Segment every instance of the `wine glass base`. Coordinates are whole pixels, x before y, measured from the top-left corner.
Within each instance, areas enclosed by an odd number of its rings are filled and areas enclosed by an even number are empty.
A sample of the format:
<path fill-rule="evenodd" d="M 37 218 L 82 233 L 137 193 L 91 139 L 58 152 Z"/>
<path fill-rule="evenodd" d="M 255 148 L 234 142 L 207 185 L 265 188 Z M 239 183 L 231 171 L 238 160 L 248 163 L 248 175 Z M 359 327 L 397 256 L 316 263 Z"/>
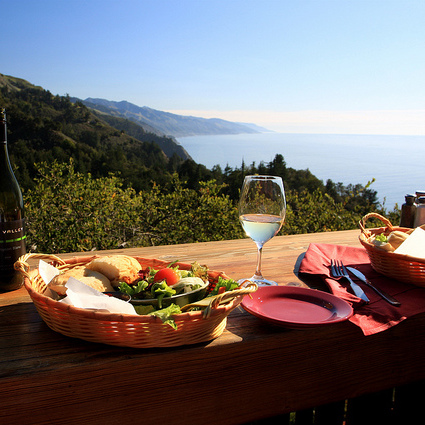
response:
<path fill-rule="evenodd" d="M 256 278 L 254 275 L 253 277 L 245 279 L 242 279 L 238 280 L 239 285 L 240 284 L 243 284 L 244 282 L 249 281 L 253 283 L 256 283 L 259 287 L 262 286 L 278 286 L 278 283 L 274 281 L 269 280 L 262 278 Z"/>

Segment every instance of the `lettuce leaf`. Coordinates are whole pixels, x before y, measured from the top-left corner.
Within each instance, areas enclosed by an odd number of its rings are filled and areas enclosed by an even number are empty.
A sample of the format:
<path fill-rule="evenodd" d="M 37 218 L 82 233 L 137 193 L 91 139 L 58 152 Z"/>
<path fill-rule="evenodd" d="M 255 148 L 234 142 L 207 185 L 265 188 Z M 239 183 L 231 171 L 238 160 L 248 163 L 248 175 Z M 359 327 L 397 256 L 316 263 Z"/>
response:
<path fill-rule="evenodd" d="M 181 310 L 179 306 L 175 304 L 170 304 L 170 306 L 160 310 L 154 311 L 150 313 L 149 314 L 160 318 L 164 324 L 170 325 L 173 329 L 177 330 L 177 326 L 172 316 L 181 313 Z"/>
<path fill-rule="evenodd" d="M 128 295 L 133 296 L 142 292 L 147 288 L 148 284 L 148 282 L 142 280 L 136 283 L 138 284 L 136 285 L 131 286 L 124 282 L 120 282 L 119 287 L 119 291 Z"/>
<path fill-rule="evenodd" d="M 135 310 L 138 315 L 147 315 L 156 310 L 155 309 L 152 305 L 133 305 L 133 306 Z"/>
<path fill-rule="evenodd" d="M 379 241 L 380 242 L 388 242 L 388 241 L 387 237 L 383 234 L 378 234 L 377 236 L 376 234 L 375 240 Z"/>
<path fill-rule="evenodd" d="M 161 281 L 163 282 L 157 282 L 152 285 L 151 289 L 151 293 L 158 301 L 158 306 L 161 310 L 162 308 L 162 299 L 165 297 L 169 297 L 173 296 L 176 292 L 176 291 L 167 285 L 165 281 Z"/>
<path fill-rule="evenodd" d="M 239 288 L 239 283 L 232 279 L 224 279 L 220 276 L 219 275 L 218 281 L 215 287 L 208 296 L 218 295 L 220 287 L 224 287 L 226 292 L 228 291 L 232 291 L 238 288 Z"/>

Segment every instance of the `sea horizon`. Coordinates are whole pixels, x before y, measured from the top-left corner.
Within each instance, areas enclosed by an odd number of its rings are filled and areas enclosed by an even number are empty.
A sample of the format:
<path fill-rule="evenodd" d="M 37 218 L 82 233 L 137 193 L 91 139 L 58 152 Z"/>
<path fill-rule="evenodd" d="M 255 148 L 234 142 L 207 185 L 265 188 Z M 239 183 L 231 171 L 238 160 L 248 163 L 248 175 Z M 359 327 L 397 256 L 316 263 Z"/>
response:
<path fill-rule="evenodd" d="M 284 133 L 271 131 L 259 133 L 224 135 L 190 136 L 177 138 L 178 142 L 183 146 L 195 162 L 205 165 L 210 170 L 213 166 L 240 168 L 242 164 L 251 165 L 254 161 L 257 165 L 261 162 L 267 163 L 273 160 L 276 154 L 282 154 L 288 167 L 296 169 L 309 169 L 311 173 L 324 182 L 329 179 L 336 183 L 365 185 L 375 179 L 370 188 L 376 191 L 379 202 L 388 210 L 392 210 L 397 203 L 400 208 L 406 194 L 425 189 L 425 175 L 422 164 L 416 158 L 425 151 L 425 136 L 402 135 L 292 133 Z"/>

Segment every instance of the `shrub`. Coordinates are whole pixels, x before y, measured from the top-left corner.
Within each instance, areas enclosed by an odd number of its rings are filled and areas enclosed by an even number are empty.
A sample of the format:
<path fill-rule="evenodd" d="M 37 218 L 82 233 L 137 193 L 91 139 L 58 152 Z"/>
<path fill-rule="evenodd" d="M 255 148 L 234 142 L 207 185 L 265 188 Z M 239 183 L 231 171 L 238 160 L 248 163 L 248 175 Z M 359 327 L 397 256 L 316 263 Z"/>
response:
<path fill-rule="evenodd" d="M 27 219 L 27 236 L 30 250 L 34 252 L 54 253 L 112 249 L 116 248 L 199 242 L 243 238 L 244 234 L 239 222 L 236 202 L 222 192 L 227 189 L 226 184 L 219 184 L 214 180 L 199 183 L 196 190 L 184 186 L 177 174 L 172 175 L 171 182 L 162 187 L 156 184 L 149 189 L 138 192 L 131 188 L 124 188 L 122 179 L 112 174 L 108 177 L 94 178 L 90 175 L 75 171 L 74 164 L 72 160 L 65 165 L 58 162 L 36 164 L 38 174 L 33 187 L 24 193 Z M 358 201 L 359 191 L 344 191 L 338 200 L 318 188 L 311 191 L 307 189 L 287 190 L 287 213 L 285 223 L 280 234 L 291 234 L 354 229 L 363 215 L 375 209 L 373 203 Z M 399 221 L 399 211 L 395 210 L 386 216 L 395 224 Z M 381 214 L 386 215 L 385 210 L 379 210 Z"/>
<path fill-rule="evenodd" d="M 184 188 L 175 175 L 170 189 L 163 190 L 155 184 L 152 190 L 137 193 L 131 188 L 123 189 L 123 182 L 116 176 L 105 177 L 94 179 L 90 174 L 76 173 L 72 160 L 67 164 L 61 164 L 57 162 L 36 164 L 39 174 L 35 181 L 35 187 L 25 192 L 27 223 L 27 234 L 31 251 L 51 253 L 70 252 L 111 249 L 119 247 L 145 246 L 237 238 L 243 235 L 237 220 L 236 209 L 228 197 L 220 194 L 222 188 L 213 181 L 201 183 L 199 191 Z"/>

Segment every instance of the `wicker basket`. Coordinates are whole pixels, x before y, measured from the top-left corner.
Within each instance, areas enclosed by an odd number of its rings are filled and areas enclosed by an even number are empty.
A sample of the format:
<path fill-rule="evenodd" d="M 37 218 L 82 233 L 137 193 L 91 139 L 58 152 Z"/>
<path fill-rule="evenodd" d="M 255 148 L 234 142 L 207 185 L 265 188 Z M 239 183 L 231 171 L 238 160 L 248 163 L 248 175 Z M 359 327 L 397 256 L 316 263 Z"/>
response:
<path fill-rule="evenodd" d="M 41 317 L 51 329 L 64 335 L 89 341 L 113 345 L 140 348 L 163 347 L 171 347 L 208 341 L 221 335 L 226 326 L 228 314 L 239 305 L 244 295 L 253 292 L 257 289 L 257 285 L 252 284 L 240 289 L 225 293 L 214 299 L 205 311 L 191 311 L 174 316 L 177 330 L 163 323 L 157 316 L 116 314 L 79 308 L 61 303 L 45 295 L 46 285 L 40 276 L 37 269 L 30 270 L 28 259 L 41 259 L 55 266 L 60 270 L 66 270 L 76 266 L 86 264 L 92 260 L 95 256 L 74 258 L 65 261 L 56 256 L 44 254 L 27 254 L 19 259 L 15 266 L 25 277 L 24 284 Z M 158 269 L 166 267 L 169 263 L 161 260 L 135 257 L 143 266 Z M 209 280 L 212 285 L 217 281 L 219 276 L 228 277 L 222 272 L 209 271 Z M 190 269 L 191 265 L 183 263 L 175 263 L 182 269 Z"/>
<path fill-rule="evenodd" d="M 413 284 L 418 286 L 425 287 L 425 259 L 413 257 L 408 255 L 394 253 L 386 251 L 375 246 L 370 240 L 372 236 L 381 234 L 388 235 L 394 230 L 405 232 L 412 232 L 411 228 L 396 227 L 392 225 L 388 219 L 376 213 L 369 213 L 363 217 L 359 224 L 361 231 L 359 238 L 360 242 L 365 248 L 368 254 L 373 269 L 382 274 L 388 277 L 396 279 L 403 282 Z M 371 218 L 376 218 L 382 221 L 385 225 L 385 227 L 369 229 L 365 228 L 366 221 Z"/>

